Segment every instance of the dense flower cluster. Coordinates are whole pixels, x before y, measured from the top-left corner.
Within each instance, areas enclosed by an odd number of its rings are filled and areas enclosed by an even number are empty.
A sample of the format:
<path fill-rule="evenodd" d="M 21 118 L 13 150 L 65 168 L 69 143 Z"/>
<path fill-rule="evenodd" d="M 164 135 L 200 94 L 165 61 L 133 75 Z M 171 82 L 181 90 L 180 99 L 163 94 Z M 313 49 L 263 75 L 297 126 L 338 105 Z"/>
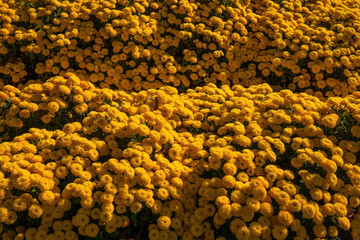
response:
<path fill-rule="evenodd" d="M 71 73 L 49 79 L 42 84 L 31 82 L 20 89 L 9 85 L 4 86 L 0 94 L 4 119 L 0 120 L 0 130 L 4 140 L 0 144 L 0 239 L 80 239 L 83 235 L 94 239 L 101 231 L 121 237 L 136 237 L 141 228 L 150 240 L 167 239 L 287 239 L 321 239 L 339 236 L 349 239 L 360 239 L 360 215 L 357 211 L 360 204 L 360 170 L 358 162 L 360 143 L 360 92 L 355 92 L 343 98 L 333 97 L 323 100 L 306 93 L 294 93 L 290 90 L 273 91 L 269 85 L 263 84 L 246 88 L 239 85 L 217 87 L 213 83 L 179 94 L 177 89 L 169 86 L 132 93 L 105 88 L 101 89 Z M 33 122 L 40 118 L 43 123 L 41 127 Z"/>
<path fill-rule="evenodd" d="M 215 240 L 236 239 L 360 239 L 360 149 L 360 47 L 360 18 L 358 1 L 325 0 L 321 1 L 279 0 L 130 0 L 82 1 L 34 0 L 28 1 L 0 0 L 0 239 L 8 240 L 151 239 Z"/>
<path fill-rule="evenodd" d="M 75 72 L 81 79 L 94 83 L 97 87 L 125 90 L 146 90 L 168 85 L 178 87 L 182 92 L 190 86 L 195 86 L 206 83 L 214 83 L 218 86 L 239 84 L 248 86 L 266 82 L 277 87 L 285 87 L 295 91 L 304 91 L 317 97 L 344 96 L 357 90 L 360 84 L 359 70 L 360 64 L 360 51 L 359 46 L 360 36 L 359 5 L 357 1 L 326 0 L 320 1 L 296 1 L 258 0 L 254 1 L 216 0 L 167 0 L 163 1 L 149 0 L 68 1 L 46 0 L 21 1 L 7 0 L 0 4 L 1 19 L 0 38 L 0 85 L 12 84 L 21 87 L 30 79 L 41 80 L 59 75 L 64 76 L 66 72 Z"/>

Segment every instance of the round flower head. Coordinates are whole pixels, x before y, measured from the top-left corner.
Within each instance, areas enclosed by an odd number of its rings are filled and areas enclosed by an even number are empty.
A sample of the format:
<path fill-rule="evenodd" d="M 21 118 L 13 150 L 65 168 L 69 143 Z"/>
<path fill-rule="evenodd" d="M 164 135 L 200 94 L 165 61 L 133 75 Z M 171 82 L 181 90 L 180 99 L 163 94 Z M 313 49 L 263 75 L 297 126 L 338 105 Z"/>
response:
<path fill-rule="evenodd" d="M 118 220 L 119 224 L 118 224 L 121 228 L 125 228 L 128 227 L 129 223 L 130 223 L 130 219 L 125 215 L 121 215 L 119 219 L 118 217 Z"/>
<path fill-rule="evenodd" d="M 227 188 L 234 188 L 236 183 L 236 179 L 233 176 L 229 175 L 225 175 L 222 179 L 222 181 L 223 185 Z"/>
<path fill-rule="evenodd" d="M 76 129 L 74 125 L 70 123 L 66 124 L 65 124 L 62 130 L 63 130 L 64 133 L 69 134 L 73 133 Z"/>
<path fill-rule="evenodd" d="M 50 115 L 46 114 L 41 117 L 42 122 L 46 124 L 50 122 L 51 122 L 52 119 Z"/>
<path fill-rule="evenodd" d="M 315 225 L 313 229 L 314 233 L 315 233 L 316 237 L 320 238 L 324 238 L 326 236 L 327 232 L 326 226 L 322 224 L 317 224 L 319 225 Z"/>
<path fill-rule="evenodd" d="M 265 187 L 259 186 L 255 188 L 253 192 L 253 195 L 255 199 L 260 200 L 260 201 L 265 199 L 267 195 L 267 192 Z"/>
<path fill-rule="evenodd" d="M 99 157 L 99 153 L 98 151 L 94 149 L 90 149 L 88 152 L 88 154 L 89 158 L 93 161 L 97 161 Z"/>
<path fill-rule="evenodd" d="M 30 217 L 35 219 L 40 218 L 43 213 L 43 210 L 41 206 L 36 204 L 32 204 L 32 206 L 31 204 L 28 210 L 28 213 Z"/>
<path fill-rule="evenodd" d="M 130 211 L 133 213 L 135 213 L 135 214 L 140 212 L 142 208 L 142 204 L 140 202 L 136 201 L 135 202 L 134 201 L 130 207 Z"/>
<path fill-rule="evenodd" d="M 338 230 L 336 226 L 330 226 L 327 231 L 330 237 L 336 238 L 334 237 L 338 236 Z"/>
<path fill-rule="evenodd" d="M 286 209 L 291 212 L 299 212 L 301 209 L 301 203 L 297 200 L 293 199 L 291 200 L 290 200 L 286 206 Z"/>
<path fill-rule="evenodd" d="M 19 112 L 19 116 L 22 118 L 29 118 L 31 114 L 29 110 L 25 109 L 24 109 Z"/>
<path fill-rule="evenodd" d="M 37 232 L 35 235 L 35 239 L 46 239 L 47 237 L 47 231 L 42 229 L 38 231 Z"/>
<path fill-rule="evenodd" d="M 171 223 L 171 219 L 167 216 L 160 216 L 157 220 L 157 226 L 161 229 L 168 229 L 170 227 Z"/>
<path fill-rule="evenodd" d="M 114 215 L 112 212 L 102 211 L 100 213 L 100 220 L 106 223 L 110 222 L 113 219 Z"/>
<path fill-rule="evenodd" d="M 191 226 L 191 232 L 194 237 L 199 237 L 203 234 L 204 230 L 204 229 L 203 225 L 199 224 L 195 224 Z"/>
<path fill-rule="evenodd" d="M 262 228 L 263 228 L 259 222 L 252 222 L 249 224 L 249 228 L 252 236 L 259 237 L 261 236 L 262 232 Z"/>
<path fill-rule="evenodd" d="M 7 208 L 3 207 L 0 207 L 0 222 L 5 222 L 8 218 L 10 214 L 9 212 L 10 212 Z"/>
<path fill-rule="evenodd" d="M 72 222 L 75 226 L 86 226 L 89 222 L 90 218 L 85 214 L 78 214 L 73 217 Z"/>
<path fill-rule="evenodd" d="M 301 212 L 302 210 L 303 217 L 307 219 L 311 219 L 315 214 L 315 210 L 314 206 L 310 205 L 311 204 L 307 204 L 303 206 Z"/>
<path fill-rule="evenodd" d="M 60 85 L 59 88 L 59 92 L 65 95 L 69 95 L 71 93 L 71 89 L 68 87 L 64 85 Z"/>
<path fill-rule="evenodd" d="M 37 232 L 37 229 L 35 228 L 28 228 L 27 230 L 26 228 L 25 235 L 25 239 L 35 239 L 35 236 Z"/>
<path fill-rule="evenodd" d="M 198 219 L 202 221 L 203 220 L 207 218 L 208 217 L 206 213 L 204 208 L 200 207 L 201 208 L 197 208 L 195 211 L 195 215 L 197 218 Z"/>
<path fill-rule="evenodd" d="M 329 114 L 322 118 L 322 121 L 323 125 L 329 128 L 334 128 L 339 123 L 340 119 L 338 115 L 336 114 Z"/>
<path fill-rule="evenodd" d="M 224 196 L 220 196 L 216 198 L 215 202 L 216 206 L 220 207 L 221 206 L 226 204 L 230 204 L 230 199 L 228 197 Z"/>
<path fill-rule="evenodd" d="M 14 210 L 17 211 L 22 211 L 26 210 L 26 209 L 28 205 L 27 201 L 23 198 L 19 197 L 14 200 L 12 205 Z"/>
<path fill-rule="evenodd" d="M 346 216 L 348 211 L 347 212 L 347 208 L 346 205 L 345 205 L 341 203 L 335 203 L 334 206 L 336 213 L 339 217 L 344 217 Z"/>
<path fill-rule="evenodd" d="M 292 223 L 294 218 L 292 214 L 290 212 L 286 211 L 280 211 L 278 214 L 278 219 L 281 224 L 289 227 Z"/>
<path fill-rule="evenodd" d="M 242 219 L 246 222 L 250 222 L 253 219 L 255 211 L 254 213 L 254 211 L 251 207 L 247 206 L 243 206 L 240 210 L 240 214 Z"/>
<path fill-rule="evenodd" d="M 225 174 L 234 176 L 237 172 L 237 169 L 235 164 L 233 163 L 226 163 L 222 166 L 224 167 L 222 168 Z"/>
<path fill-rule="evenodd" d="M 12 118 L 11 122 L 8 124 L 13 127 L 20 128 L 23 126 L 23 121 L 19 118 Z"/>
<path fill-rule="evenodd" d="M 236 231 L 235 235 L 237 239 L 250 239 L 251 233 L 249 228 L 246 225 L 241 227 Z"/>
<path fill-rule="evenodd" d="M 158 229 L 154 228 L 154 229 L 149 230 L 149 232 L 148 236 L 150 240 L 156 240 L 160 238 L 160 231 Z"/>
<path fill-rule="evenodd" d="M 49 103 L 48 102 L 47 108 L 49 112 L 53 114 L 57 112 L 58 110 L 59 112 L 60 107 L 58 103 L 53 101 Z"/>
<path fill-rule="evenodd" d="M 212 204 L 208 204 L 204 206 L 204 210 L 208 217 L 211 217 L 215 215 L 216 211 L 216 207 Z"/>
<path fill-rule="evenodd" d="M 15 183 L 13 183 L 15 187 L 21 190 L 25 190 L 29 188 L 30 186 L 30 177 L 26 175 L 24 175 L 19 177 L 13 182 Z"/>
<path fill-rule="evenodd" d="M 286 227 L 282 225 L 275 225 L 273 229 L 272 230 L 272 235 L 274 238 L 274 239 L 278 240 L 282 240 L 286 239 L 286 238 L 288 235 L 288 231 L 287 227 Z"/>
<path fill-rule="evenodd" d="M 163 188 L 160 188 L 159 190 L 158 188 L 157 195 L 160 199 L 165 200 L 169 197 L 169 193 L 167 189 Z"/>
<path fill-rule="evenodd" d="M 44 204 L 45 204 L 49 205 L 53 203 L 55 199 L 55 196 L 53 192 L 48 190 L 47 191 L 41 192 L 39 195 L 39 200 Z"/>
<path fill-rule="evenodd" d="M 171 219 L 171 227 L 175 229 L 177 229 L 181 228 L 182 224 L 182 220 L 179 218 L 174 217 L 174 218 Z"/>
<path fill-rule="evenodd" d="M 360 138 L 360 126 L 354 126 L 351 128 L 351 132 L 354 137 L 359 138 Z"/>
<path fill-rule="evenodd" d="M 274 212 L 274 208 L 273 207 L 270 203 L 266 202 L 263 202 L 261 205 L 260 210 L 260 212 L 263 216 L 268 217 L 272 216 Z"/>
<path fill-rule="evenodd" d="M 345 217 L 339 217 L 338 220 L 339 225 L 341 229 L 345 230 L 349 230 L 351 225 L 349 218 Z"/>
<path fill-rule="evenodd" d="M 284 191 L 280 191 L 275 198 L 277 202 L 281 204 L 285 204 L 286 205 L 290 200 L 289 194 Z"/>
<path fill-rule="evenodd" d="M 221 218 L 226 219 L 228 219 L 232 217 L 232 209 L 231 205 L 227 204 L 226 205 L 222 205 L 218 210 L 218 212 Z"/>
<path fill-rule="evenodd" d="M 261 205 L 260 201 L 259 201 L 256 199 L 251 197 L 246 200 L 246 205 L 252 208 L 254 211 L 255 212 L 259 211 L 261 207 Z"/>

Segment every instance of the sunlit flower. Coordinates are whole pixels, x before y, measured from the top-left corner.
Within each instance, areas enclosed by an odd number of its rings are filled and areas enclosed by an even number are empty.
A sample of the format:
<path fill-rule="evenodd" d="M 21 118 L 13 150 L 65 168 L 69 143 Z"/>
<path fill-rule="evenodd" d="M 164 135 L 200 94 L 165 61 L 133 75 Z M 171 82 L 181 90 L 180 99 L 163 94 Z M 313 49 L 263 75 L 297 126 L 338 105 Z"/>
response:
<path fill-rule="evenodd" d="M 170 227 L 171 223 L 171 219 L 167 216 L 160 216 L 157 220 L 157 226 L 161 229 L 168 229 Z"/>
<path fill-rule="evenodd" d="M 36 204 L 33 204 L 29 206 L 28 211 L 29 211 L 29 215 L 30 217 L 35 219 L 40 218 L 43 213 L 43 210 L 41 206 Z"/>

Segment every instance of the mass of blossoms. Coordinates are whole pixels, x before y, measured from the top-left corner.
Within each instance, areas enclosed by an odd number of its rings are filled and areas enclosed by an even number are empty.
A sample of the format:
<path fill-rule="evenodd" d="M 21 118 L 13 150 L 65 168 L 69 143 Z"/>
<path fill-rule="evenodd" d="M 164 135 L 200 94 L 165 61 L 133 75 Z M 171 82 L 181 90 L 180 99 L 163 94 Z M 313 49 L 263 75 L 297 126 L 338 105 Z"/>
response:
<path fill-rule="evenodd" d="M 355 0 L 103 0 L 0 0 L 0 239 L 5 240 L 251 240 L 267 239 L 284 240 L 360 240 L 360 108 L 360 2 Z"/>

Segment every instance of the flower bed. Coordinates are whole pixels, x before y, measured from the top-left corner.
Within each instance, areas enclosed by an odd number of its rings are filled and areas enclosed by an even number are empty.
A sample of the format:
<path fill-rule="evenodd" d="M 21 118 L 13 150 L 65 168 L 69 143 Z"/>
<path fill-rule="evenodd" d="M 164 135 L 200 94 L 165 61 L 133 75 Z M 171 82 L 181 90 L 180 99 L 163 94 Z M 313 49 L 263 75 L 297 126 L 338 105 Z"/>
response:
<path fill-rule="evenodd" d="M 0 68 L 0 83 L 23 86 L 29 79 L 45 80 L 56 75 L 64 76 L 66 72 L 75 72 L 83 80 L 87 80 L 102 88 L 140 91 L 169 85 L 177 87 L 181 92 L 209 82 L 219 86 L 240 84 L 246 87 L 267 82 L 277 89 L 288 88 L 294 91 L 302 91 L 318 97 L 344 96 L 357 90 L 360 83 L 358 72 L 360 65 L 359 42 L 359 7 L 357 1 L 278 1 L 256 1 L 206 0 L 190 1 L 186 0 L 146 1 L 120 0 L 98 1 L 50 1 L 40 0 L 24 1 L 6 0 L 0 6 L 2 27 L 0 31 L 0 59 L 3 64 Z"/>
<path fill-rule="evenodd" d="M 360 94 L 359 5 L 358 1 L 206 0 L 111 0 L 107 1 L 73 0 L 6 0 L 0 2 L 0 238 L 21 240 L 146 239 L 154 240 L 183 239 L 227 240 L 242 239 L 360 239 L 360 170 L 358 160 L 360 156 Z"/>
<path fill-rule="evenodd" d="M 97 88 L 73 74 L 68 74 L 64 77 L 54 77 L 41 84 L 30 84 L 21 90 L 6 85 L 1 93 L 11 103 L 2 109 L 6 114 L 0 125 L 3 130 L 4 142 L 0 144 L 0 202 L 2 239 L 11 239 L 16 236 L 28 239 L 93 239 L 101 232 L 109 239 L 122 238 L 151 239 L 246 239 L 250 237 L 281 239 L 327 238 L 336 237 L 358 239 L 360 216 L 357 212 L 360 202 L 360 175 L 358 163 L 360 141 L 359 110 L 360 94 L 356 92 L 344 98 L 332 97 L 324 101 L 304 93 L 296 94 L 287 89 L 274 93 L 267 83 L 247 88 L 240 86 L 218 88 L 212 84 L 179 94 L 176 88 L 168 87 L 128 94 L 122 91 Z M 40 116 L 44 119 L 41 128 L 32 122 Z M 78 102 L 79 94 L 86 99 L 84 104 Z"/>

